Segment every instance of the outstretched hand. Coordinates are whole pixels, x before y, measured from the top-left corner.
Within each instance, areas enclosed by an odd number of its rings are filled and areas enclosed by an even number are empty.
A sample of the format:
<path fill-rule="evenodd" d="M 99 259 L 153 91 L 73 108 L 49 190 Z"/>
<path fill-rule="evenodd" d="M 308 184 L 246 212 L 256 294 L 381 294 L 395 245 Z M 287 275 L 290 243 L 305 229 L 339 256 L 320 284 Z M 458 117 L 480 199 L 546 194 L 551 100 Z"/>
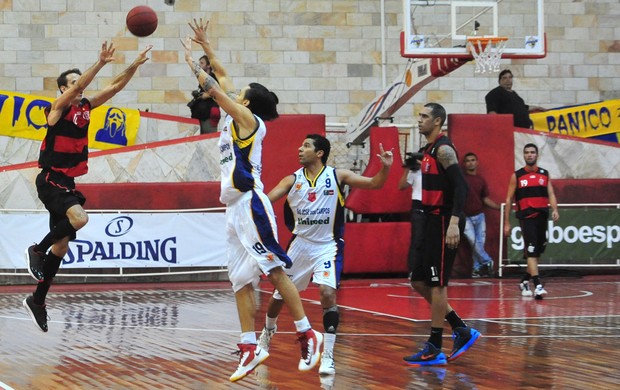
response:
<path fill-rule="evenodd" d="M 389 151 L 385 151 L 381 142 L 379 145 L 380 150 L 380 154 L 377 154 L 381 161 L 384 166 L 389 167 L 393 164 L 393 153 L 391 148 Z"/>
<path fill-rule="evenodd" d="M 148 59 L 147 54 L 153 47 L 153 45 L 147 45 L 145 49 L 140 52 L 138 56 L 134 62 L 138 65 L 140 65 L 146 62 L 149 58 Z"/>
<path fill-rule="evenodd" d="M 105 64 L 112 62 L 114 59 L 113 55 L 114 55 L 115 50 L 114 45 L 111 41 L 109 45 L 108 44 L 106 40 L 102 44 L 101 50 L 99 54 L 99 60 Z"/>
<path fill-rule="evenodd" d="M 189 35 L 184 38 L 186 39 L 180 39 L 181 44 L 184 48 L 185 54 L 185 58 L 188 62 L 192 57 L 191 56 L 191 51 L 192 39 Z"/>
<path fill-rule="evenodd" d="M 189 27 L 194 31 L 194 37 L 190 39 L 199 44 L 209 44 L 209 41 L 206 32 L 209 24 L 209 20 L 203 20 L 203 18 L 200 18 L 199 21 L 197 19 L 193 19 L 193 25 L 192 22 L 188 22 Z"/>

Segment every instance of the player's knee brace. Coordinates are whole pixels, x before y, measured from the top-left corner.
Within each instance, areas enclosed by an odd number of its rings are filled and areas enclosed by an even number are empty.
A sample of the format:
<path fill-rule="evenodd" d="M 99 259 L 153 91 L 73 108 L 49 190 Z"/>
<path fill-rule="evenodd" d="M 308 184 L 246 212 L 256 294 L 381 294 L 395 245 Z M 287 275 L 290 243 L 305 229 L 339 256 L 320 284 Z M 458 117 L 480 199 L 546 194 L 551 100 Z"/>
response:
<path fill-rule="evenodd" d="M 323 310 L 323 322 L 326 333 L 331 333 L 335 334 L 339 323 L 339 315 L 337 306 L 333 306 Z"/>

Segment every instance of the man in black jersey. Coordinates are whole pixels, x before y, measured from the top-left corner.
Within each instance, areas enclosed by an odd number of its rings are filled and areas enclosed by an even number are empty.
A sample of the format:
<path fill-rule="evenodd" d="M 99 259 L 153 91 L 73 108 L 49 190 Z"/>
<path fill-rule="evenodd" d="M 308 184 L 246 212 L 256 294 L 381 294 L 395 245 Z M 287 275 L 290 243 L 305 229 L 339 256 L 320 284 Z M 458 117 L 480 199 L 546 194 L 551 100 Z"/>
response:
<path fill-rule="evenodd" d="M 422 229 L 424 237 L 422 241 L 421 255 L 414 258 L 413 270 L 410 277 L 412 286 L 431 306 L 432 319 L 430 336 L 420 352 L 403 358 L 408 364 L 420 366 L 443 365 L 458 358 L 478 340 L 481 335 L 478 331 L 466 325 L 448 303 L 447 286 L 459 242 L 463 234 L 465 223 L 463 208 L 467 193 L 467 186 L 459 165 L 456 151 L 450 140 L 441 130 L 446 118 L 446 111 L 441 105 L 434 103 L 427 103 L 421 111 L 418 119 L 419 131 L 427 140 L 421 165 L 422 177 L 422 208 L 425 217 Z M 454 341 L 451 353 L 447 356 L 441 351 L 444 319 L 448 321 L 452 328 Z"/>
<path fill-rule="evenodd" d="M 37 327 L 43 332 L 48 332 L 45 298 L 64 257 L 68 251 L 70 241 L 76 239 L 76 232 L 88 223 L 88 217 L 82 206 L 85 202 L 84 196 L 76 190 L 74 178 L 86 174 L 88 170 L 88 131 L 91 110 L 103 104 L 124 88 L 140 66 L 148 60 L 147 55 L 152 45 L 142 50 L 132 64 L 114 78 L 109 85 L 91 98 L 85 98 L 82 93 L 102 68 L 114 60 L 115 45 L 103 42 L 98 61 L 83 73 L 77 68 L 67 70 L 58 77 L 57 82 L 61 94 L 45 111 L 48 126 L 46 135 L 41 145 L 39 166 L 42 170 L 35 180 L 39 198 L 50 214 L 50 232 L 38 243 L 26 249 L 25 253 L 29 274 L 39 282 L 33 294 L 24 299 L 23 304 Z"/>

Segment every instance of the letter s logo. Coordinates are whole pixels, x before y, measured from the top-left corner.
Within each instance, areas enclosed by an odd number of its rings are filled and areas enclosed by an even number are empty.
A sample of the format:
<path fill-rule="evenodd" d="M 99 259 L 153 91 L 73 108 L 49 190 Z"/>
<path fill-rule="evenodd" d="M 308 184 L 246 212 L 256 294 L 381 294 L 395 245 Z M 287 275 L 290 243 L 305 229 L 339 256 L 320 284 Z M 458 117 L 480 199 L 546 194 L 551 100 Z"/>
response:
<path fill-rule="evenodd" d="M 133 225 L 133 220 L 129 217 L 125 216 L 121 216 L 113 219 L 108 224 L 105 229 L 106 234 L 111 237 L 118 237 L 123 235 L 129 232 L 129 231 Z"/>

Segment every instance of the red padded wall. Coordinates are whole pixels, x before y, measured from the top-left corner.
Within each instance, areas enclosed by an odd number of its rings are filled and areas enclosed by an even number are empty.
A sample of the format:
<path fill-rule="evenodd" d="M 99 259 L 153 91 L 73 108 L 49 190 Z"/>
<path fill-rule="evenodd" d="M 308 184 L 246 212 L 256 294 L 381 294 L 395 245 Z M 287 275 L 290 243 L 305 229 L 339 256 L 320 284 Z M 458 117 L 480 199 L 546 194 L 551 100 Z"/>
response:
<path fill-rule="evenodd" d="M 411 193 L 408 191 L 402 191 L 398 190 L 398 182 L 403 173 L 402 160 L 399 144 L 399 136 L 397 127 L 372 127 L 370 131 L 370 156 L 369 163 L 364 171 L 363 176 L 373 177 L 382 167 L 380 159 L 376 156 L 380 153 L 380 144 L 383 145 L 384 150 L 393 150 L 394 156 L 394 163 L 390 170 L 388 178 L 382 189 L 378 190 L 368 190 L 355 188 L 351 189 L 346 200 L 346 207 L 359 214 L 407 213 L 411 207 Z"/>

